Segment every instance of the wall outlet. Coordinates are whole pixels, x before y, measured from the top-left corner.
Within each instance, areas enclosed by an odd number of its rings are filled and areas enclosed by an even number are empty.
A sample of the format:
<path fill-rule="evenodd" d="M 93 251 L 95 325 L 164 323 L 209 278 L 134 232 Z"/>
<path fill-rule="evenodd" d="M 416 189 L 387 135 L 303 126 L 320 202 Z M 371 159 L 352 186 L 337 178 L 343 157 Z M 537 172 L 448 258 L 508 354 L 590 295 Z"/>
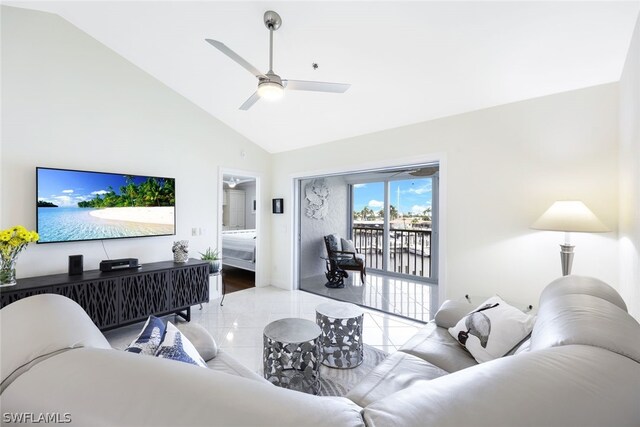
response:
<path fill-rule="evenodd" d="M 197 236 L 198 230 L 196 227 L 193 227 L 191 230 L 191 236 Z"/>

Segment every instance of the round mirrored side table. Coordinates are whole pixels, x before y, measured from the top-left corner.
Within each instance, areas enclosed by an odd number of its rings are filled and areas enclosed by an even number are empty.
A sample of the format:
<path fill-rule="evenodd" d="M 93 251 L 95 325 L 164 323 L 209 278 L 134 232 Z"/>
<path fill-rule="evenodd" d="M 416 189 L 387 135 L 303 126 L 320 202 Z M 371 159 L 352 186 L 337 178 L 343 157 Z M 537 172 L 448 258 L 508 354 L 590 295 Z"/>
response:
<path fill-rule="evenodd" d="M 320 327 L 310 320 L 295 318 L 286 318 L 272 322 L 265 327 L 263 335 L 263 376 L 274 385 L 316 395 L 320 390 L 320 348 L 319 343 L 321 332 Z"/>
<path fill-rule="evenodd" d="M 322 364 L 334 368 L 353 368 L 359 366 L 363 360 L 363 343 L 362 339 L 364 312 L 361 308 L 353 304 L 337 303 L 324 303 L 316 306 L 316 321 L 322 332 L 320 340 L 322 349 L 321 354 Z"/>

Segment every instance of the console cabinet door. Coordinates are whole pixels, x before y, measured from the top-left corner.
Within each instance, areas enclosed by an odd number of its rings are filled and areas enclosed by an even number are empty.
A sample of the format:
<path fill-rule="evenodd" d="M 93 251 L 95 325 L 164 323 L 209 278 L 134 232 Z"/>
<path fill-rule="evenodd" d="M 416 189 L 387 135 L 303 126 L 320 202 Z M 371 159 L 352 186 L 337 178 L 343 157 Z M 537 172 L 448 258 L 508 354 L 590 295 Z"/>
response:
<path fill-rule="evenodd" d="M 184 308 L 209 300 L 209 269 L 208 265 L 199 265 L 201 266 L 186 268 L 177 268 L 171 271 L 172 278 L 171 283 L 171 305 L 173 309 Z"/>
<path fill-rule="evenodd" d="M 149 315 L 169 312 L 171 309 L 169 295 L 169 289 L 170 271 L 160 271 L 156 272 L 150 272 L 121 277 L 120 292 L 119 317 L 120 323 L 125 323 L 146 320 Z"/>
<path fill-rule="evenodd" d="M 26 290 L 15 292 L 3 292 L 0 296 L 0 309 L 16 301 L 35 295 L 50 293 L 55 293 L 51 288 L 41 288 L 39 289 L 34 289 Z"/>
<path fill-rule="evenodd" d="M 54 288 L 52 293 L 63 295 L 75 301 L 84 309 L 95 324 L 101 329 L 112 327 L 118 325 L 118 295 L 117 291 L 119 278 L 114 278 L 61 285 Z"/>

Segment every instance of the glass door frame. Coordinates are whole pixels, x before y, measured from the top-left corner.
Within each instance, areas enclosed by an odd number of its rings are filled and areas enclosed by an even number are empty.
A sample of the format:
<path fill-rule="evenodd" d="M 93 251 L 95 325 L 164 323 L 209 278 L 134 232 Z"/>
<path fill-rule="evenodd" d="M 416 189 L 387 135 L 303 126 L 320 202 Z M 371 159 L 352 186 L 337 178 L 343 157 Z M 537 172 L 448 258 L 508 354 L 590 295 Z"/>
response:
<path fill-rule="evenodd" d="M 448 277 L 445 258 L 441 255 L 447 253 L 447 233 L 446 228 L 448 204 L 447 190 L 448 186 L 448 158 L 445 152 L 436 152 L 430 154 L 376 161 L 363 165 L 348 164 L 339 166 L 332 166 L 312 171 L 302 171 L 291 173 L 288 178 L 290 183 L 289 196 L 293 203 L 293 209 L 288 213 L 290 239 L 292 263 L 288 272 L 283 278 L 278 278 L 279 283 L 275 285 L 287 289 L 299 289 L 300 281 L 300 216 L 302 212 L 302 196 L 299 189 L 299 184 L 301 180 L 334 176 L 338 176 L 375 171 L 388 171 L 437 165 L 439 170 L 437 188 L 432 206 L 432 213 L 434 217 L 432 241 L 432 246 L 435 250 L 434 254 L 432 276 L 430 282 L 434 285 L 433 289 L 437 293 L 431 301 L 431 309 L 434 314 L 447 295 L 448 283 Z M 347 212 L 348 217 L 352 218 L 352 212 Z M 284 279 L 289 282 L 279 282 Z"/>
<path fill-rule="evenodd" d="M 432 180 L 431 228 L 430 253 L 430 275 L 427 277 L 396 272 L 388 269 L 390 262 L 390 238 L 383 238 L 383 250 L 382 269 L 378 269 L 371 267 L 366 268 L 388 276 L 397 278 L 438 285 L 439 281 L 439 212 L 439 180 L 440 170 L 433 175 L 429 176 Z M 399 181 L 403 179 L 388 178 L 374 182 L 384 182 L 384 219 L 383 230 L 384 236 L 389 236 L 391 231 L 390 216 L 390 183 L 394 181 Z M 348 230 L 350 235 L 353 236 L 354 228 L 353 218 L 354 206 L 354 184 L 349 184 L 349 213 Z M 421 166 L 432 166 L 439 165 L 436 163 Z"/>

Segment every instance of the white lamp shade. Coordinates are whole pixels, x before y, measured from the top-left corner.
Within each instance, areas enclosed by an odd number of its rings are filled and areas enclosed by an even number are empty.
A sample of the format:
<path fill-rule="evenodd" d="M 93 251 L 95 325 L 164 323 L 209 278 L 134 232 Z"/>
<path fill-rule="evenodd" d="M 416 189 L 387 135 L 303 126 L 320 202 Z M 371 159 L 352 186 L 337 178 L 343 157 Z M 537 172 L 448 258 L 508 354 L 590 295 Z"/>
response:
<path fill-rule="evenodd" d="M 582 201 L 557 201 L 548 209 L 532 224 L 531 228 L 540 230 L 573 232 L 607 232 L 609 230 Z"/>
<path fill-rule="evenodd" d="M 282 98 L 284 93 L 284 89 L 282 85 L 275 82 L 264 82 L 259 84 L 257 91 L 258 95 L 262 98 L 269 101 L 273 101 L 278 100 Z"/>

